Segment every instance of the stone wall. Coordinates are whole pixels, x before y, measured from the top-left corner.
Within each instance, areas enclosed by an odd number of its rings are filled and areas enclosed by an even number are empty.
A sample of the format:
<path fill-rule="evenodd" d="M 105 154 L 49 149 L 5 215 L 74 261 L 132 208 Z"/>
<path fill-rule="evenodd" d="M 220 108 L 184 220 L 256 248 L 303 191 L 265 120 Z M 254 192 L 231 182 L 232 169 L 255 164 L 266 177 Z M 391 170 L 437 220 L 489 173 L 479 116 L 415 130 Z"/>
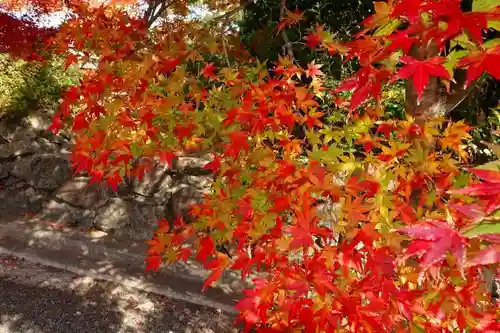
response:
<path fill-rule="evenodd" d="M 4 221 L 28 216 L 52 223 L 67 225 L 82 229 L 96 229 L 137 240 L 149 239 L 158 219 L 186 215 L 189 205 L 198 201 L 204 192 L 209 189 L 211 177 L 202 167 L 209 161 L 198 157 L 180 157 L 173 169 L 159 163 L 141 182 L 133 180 L 120 186 L 116 193 L 103 184 L 88 185 L 89 178 L 83 175 L 73 175 L 69 162 L 71 142 L 68 132 L 55 136 L 46 134 L 45 130 L 50 124 L 50 115 L 41 112 L 13 122 L 4 118 L 0 123 L 0 212 Z"/>

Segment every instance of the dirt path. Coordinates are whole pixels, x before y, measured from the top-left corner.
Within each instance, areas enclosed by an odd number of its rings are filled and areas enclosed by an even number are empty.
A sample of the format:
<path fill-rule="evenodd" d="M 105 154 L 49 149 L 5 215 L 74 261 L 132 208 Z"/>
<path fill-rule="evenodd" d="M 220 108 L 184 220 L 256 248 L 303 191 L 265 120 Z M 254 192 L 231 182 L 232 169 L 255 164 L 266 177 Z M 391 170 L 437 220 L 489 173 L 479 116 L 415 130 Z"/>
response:
<path fill-rule="evenodd" d="M 234 332 L 232 325 L 233 318 L 215 310 L 195 306 L 176 300 L 130 289 L 111 283 L 98 281 L 91 278 L 78 276 L 64 271 L 30 263 L 15 257 L 0 255 L 0 333 L 63 333 L 86 332 L 119 333 L 217 333 Z"/>

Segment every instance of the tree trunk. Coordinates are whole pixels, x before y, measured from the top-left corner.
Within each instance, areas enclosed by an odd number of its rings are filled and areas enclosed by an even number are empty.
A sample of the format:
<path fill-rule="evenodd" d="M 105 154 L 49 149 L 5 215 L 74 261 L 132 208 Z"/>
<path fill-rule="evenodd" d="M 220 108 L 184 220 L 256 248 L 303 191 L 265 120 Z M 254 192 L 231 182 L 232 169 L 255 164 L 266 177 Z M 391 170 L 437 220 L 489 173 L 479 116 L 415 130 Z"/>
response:
<path fill-rule="evenodd" d="M 445 91 L 444 86 L 440 86 L 438 77 L 430 76 L 429 83 L 425 88 L 421 99 L 419 102 L 417 92 L 411 80 L 407 80 L 405 96 L 405 109 L 407 113 L 415 118 L 419 122 L 423 122 L 427 119 L 440 116 L 444 116 L 450 112 L 456 107 L 476 89 L 476 82 L 472 83 L 466 89 L 465 84 L 466 77 L 465 72 L 455 72 L 454 82 L 451 83 L 450 87 L 453 92 L 449 94 Z M 425 45 L 414 46 L 409 55 L 419 60 L 425 60 L 439 55 L 440 51 L 437 45 L 433 41 Z"/>
<path fill-rule="evenodd" d="M 406 91 L 406 96 L 405 106 L 406 112 L 420 122 L 433 117 L 439 116 L 443 111 L 443 109 L 446 97 L 441 94 L 441 90 L 439 86 L 439 82 L 437 77 L 430 77 L 429 83 L 425 88 L 422 96 L 419 102 L 417 92 L 411 80 L 407 80 Z M 434 42 L 430 42 L 426 45 L 414 46 L 410 53 L 413 58 L 420 60 L 425 60 L 437 56 L 439 53 L 439 48 Z"/>

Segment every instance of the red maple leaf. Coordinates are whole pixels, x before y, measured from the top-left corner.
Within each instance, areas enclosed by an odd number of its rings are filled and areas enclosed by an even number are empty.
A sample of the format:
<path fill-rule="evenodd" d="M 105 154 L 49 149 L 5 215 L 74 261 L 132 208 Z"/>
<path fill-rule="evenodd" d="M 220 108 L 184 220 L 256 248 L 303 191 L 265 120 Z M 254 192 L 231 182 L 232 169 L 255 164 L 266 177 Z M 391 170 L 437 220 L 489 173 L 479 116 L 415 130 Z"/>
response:
<path fill-rule="evenodd" d="M 72 128 L 75 132 L 76 131 L 89 128 L 89 123 L 86 117 L 86 114 L 82 112 L 81 111 L 73 120 L 73 124 Z"/>
<path fill-rule="evenodd" d="M 397 229 L 397 231 L 404 233 L 415 239 L 409 246 L 406 251 L 405 259 L 416 255 L 422 258 L 421 264 L 424 271 L 438 263 L 444 259 L 447 251 L 454 255 L 457 261 L 457 265 L 462 268 L 464 265 L 466 253 L 466 238 L 448 225 L 445 221 L 435 220 L 429 220 L 424 223 L 419 225 Z"/>
<path fill-rule="evenodd" d="M 495 211 L 500 208 L 500 171 L 485 170 L 477 169 L 469 169 L 468 171 L 474 174 L 484 180 L 480 183 L 470 185 L 464 188 L 448 190 L 448 193 L 453 194 L 458 194 L 471 196 L 475 196 L 487 202 L 485 212 L 485 216 Z"/>
<path fill-rule="evenodd" d="M 319 69 L 324 65 L 320 64 L 316 64 L 313 62 L 311 63 L 309 63 L 307 69 L 306 68 L 306 73 L 308 77 L 314 78 L 317 76 L 321 76 L 325 74 Z"/>
<path fill-rule="evenodd" d="M 181 260 L 187 262 L 189 258 L 192 254 L 192 252 L 191 248 L 184 247 L 179 250 L 179 257 L 178 255 L 179 260 Z"/>
<path fill-rule="evenodd" d="M 202 291 L 204 291 L 210 286 L 217 280 L 219 279 L 223 272 L 230 262 L 230 261 L 229 257 L 225 254 L 218 252 L 217 253 L 217 259 L 213 260 L 205 265 L 205 268 L 209 269 L 213 270 L 212 271 L 209 276 L 205 281 Z"/>
<path fill-rule="evenodd" d="M 288 227 L 288 231 L 293 235 L 293 239 L 290 244 L 290 247 L 294 249 L 297 248 L 302 247 L 306 248 L 312 246 L 314 243 L 313 235 L 327 237 L 329 233 L 328 228 L 319 227 L 317 223 L 318 220 L 312 209 L 313 201 L 309 192 L 306 192 L 303 196 L 301 205 L 295 208 L 296 224 Z"/>
<path fill-rule="evenodd" d="M 215 173 L 219 172 L 221 165 L 221 161 L 220 157 L 216 154 L 214 154 L 214 160 L 206 164 L 202 169 L 209 170 L 213 173 Z"/>
<path fill-rule="evenodd" d="M 167 74 L 174 71 L 179 64 L 181 63 L 180 59 L 172 58 L 166 58 L 168 59 L 164 59 L 160 64 L 159 68 L 161 73 L 163 73 Z"/>
<path fill-rule="evenodd" d="M 404 31 L 399 31 L 387 37 L 387 39 L 392 42 L 391 43 L 385 50 L 385 52 L 391 53 L 396 51 L 400 49 L 405 53 L 403 54 L 408 54 L 408 53 L 410 49 L 416 41 L 416 39 L 412 37 L 408 36 L 408 33 Z"/>
<path fill-rule="evenodd" d="M 200 240 L 200 245 L 196 259 L 201 262 L 206 262 L 209 256 L 213 254 L 215 251 L 215 246 L 213 241 L 211 237 L 209 236 L 208 236 Z"/>
<path fill-rule="evenodd" d="M 277 31 L 279 32 L 284 29 L 292 26 L 304 19 L 303 13 L 298 9 L 296 9 L 292 12 L 287 9 L 286 11 L 286 15 L 281 19 L 277 27 Z"/>
<path fill-rule="evenodd" d="M 172 167 L 176 158 L 176 156 L 174 152 L 170 151 L 159 151 L 158 154 L 161 162 L 168 163 L 169 166 Z"/>
<path fill-rule="evenodd" d="M 350 104 L 350 111 L 354 110 L 371 96 L 378 99 L 380 94 L 383 82 L 389 78 L 391 74 L 390 71 L 383 69 L 377 69 L 372 66 L 367 66 L 357 72 L 356 76 L 350 78 L 344 81 L 340 86 L 336 88 L 335 92 L 344 91 L 354 91 Z"/>
<path fill-rule="evenodd" d="M 461 59 L 458 64 L 460 67 L 464 67 L 468 66 L 467 77 L 466 85 L 468 86 L 472 81 L 476 80 L 479 76 L 485 72 L 487 72 L 495 78 L 495 79 L 500 80 L 500 66 L 498 66 L 500 59 L 500 45 L 497 45 L 496 47 L 488 49 L 484 51 L 480 51 L 474 52 L 467 56 Z"/>
<path fill-rule="evenodd" d="M 217 79 L 217 77 L 215 73 L 216 67 L 211 63 L 209 63 L 205 65 L 205 67 L 201 70 L 203 76 L 210 79 Z"/>
<path fill-rule="evenodd" d="M 226 144 L 226 154 L 227 156 L 235 158 L 239 153 L 239 152 L 243 150 L 247 151 L 249 149 L 248 142 L 248 135 L 246 132 L 242 131 L 236 131 L 228 134 L 231 140 L 231 143 Z"/>
<path fill-rule="evenodd" d="M 189 138 L 193 135 L 193 131 L 195 130 L 197 126 L 196 125 L 192 123 L 187 123 L 189 124 L 181 125 L 179 124 L 175 126 L 174 131 L 175 136 L 177 137 L 180 142 L 182 142 L 184 138 Z"/>
<path fill-rule="evenodd" d="M 48 127 L 46 131 L 55 135 L 60 131 L 63 126 L 63 122 L 61 118 L 61 114 L 60 113 L 56 113 L 52 118 L 51 125 Z"/>
<path fill-rule="evenodd" d="M 68 54 L 66 57 L 66 59 L 64 65 L 64 69 L 66 70 L 70 66 L 73 64 L 77 63 L 78 59 L 76 55 L 74 54 Z"/>
<path fill-rule="evenodd" d="M 95 169 L 90 172 L 91 179 L 89 180 L 89 184 L 93 184 L 94 183 L 99 184 L 102 180 L 104 176 L 104 172 L 102 170 L 98 169 Z"/>
<path fill-rule="evenodd" d="M 481 251 L 472 259 L 467 261 L 466 265 L 469 267 L 471 266 L 480 265 L 485 265 L 494 264 L 500 262 L 500 245 L 495 245 L 497 246 L 491 246 Z"/>
<path fill-rule="evenodd" d="M 148 270 L 157 271 L 161 265 L 162 259 L 161 255 L 153 254 L 155 255 L 149 255 L 145 260 L 147 264 L 146 265 L 145 271 L 150 271 Z"/>
<path fill-rule="evenodd" d="M 397 73 L 396 78 L 405 79 L 412 78 L 413 83 L 418 95 L 419 99 L 422 97 L 424 89 L 428 84 L 431 76 L 440 77 L 447 79 L 450 79 L 450 74 L 442 64 L 446 59 L 442 57 L 436 57 L 420 61 L 410 56 L 403 56 L 399 59 L 405 64 Z"/>
<path fill-rule="evenodd" d="M 488 23 L 488 17 L 491 13 L 483 12 L 469 12 L 465 13 L 461 10 L 459 1 L 453 0 L 446 0 L 448 1 L 432 2 L 423 5 L 421 10 L 429 12 L 433 14 L 433 20 L 435 24 L 439 24 L 440 21 L 446 21 L 447 23 L 445 31 L 440 31 L 438 36 L 442 40 L 448 40 L 458 35 L 464 31 L 478 44 L 482 44 L 483 39 L 482 34 L 483 30 L 487 29 Z"/>
<path fill-rule="evenodd" d="M 118 172 L 114 172 L 113 174 L 106 179 L 107 184 L 116 192 L 118 190 L 118 186 L 123 180 L 119 173 Z"/>
<path fill-rule="evenodd" d="M 290 200 L 290 198 L 289 197 L 285 195 L 280 195 L 282 196 L 276 196 L 273 200 L 273 204 L 271 208 L 270 206 L 270 211 L 275 212 L 281 212 L 289 208 Z"/>
<path fill-rule="evenodd" d="M 309 48 L 314 49 L 324 40 L 323 35 L 324 31 L 322 26 L 318 24 L 315 30 L 303 38 L 306 40 L 306 44 Z"/>

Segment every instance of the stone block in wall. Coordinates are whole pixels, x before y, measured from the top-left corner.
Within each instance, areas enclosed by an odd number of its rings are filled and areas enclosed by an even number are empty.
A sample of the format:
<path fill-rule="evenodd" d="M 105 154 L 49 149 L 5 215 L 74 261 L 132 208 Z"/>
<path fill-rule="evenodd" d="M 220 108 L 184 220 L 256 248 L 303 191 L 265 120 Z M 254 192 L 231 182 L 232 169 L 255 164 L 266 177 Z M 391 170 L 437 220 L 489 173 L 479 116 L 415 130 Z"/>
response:
<path fill-rule="evenodd" d="M 32 141 L 27 139 L 27 140 L 18 141 L 14 141 L 6 143 L 0 144 L 0 160 L 10 159 L 23 156 L 29 154 L 33 154 L 40 150 L 40 145 L 36 141 Z"/>
<path fill-rule="evenodd" d="M 10 215 L 19 215 L 36 213 L 40 211 L 46 198 L 46 193 L 43 192 L 32 187 L 25 182 L 11 178 L 8 182 L 6 182 L 0 190 L 0 210 L 3 216 Z"/>
<path fill-rule="evenodd" d="M 74 207 L 69 204 L 63 202 L 59 202 L 55 200 L 48 200 L 43 204 L 43 208 L 37 216 L 37 218 L 47 222 L 88 229 L 92 227 L 95 219 L 95 213 L 93 210 Z"/>
<path fill-rule="evenodd" d="M 32 186 L 40 189 L 55 190 L 70 178 L 72 174 L 67 156 L 56 154 L 36 154 L 26 157 L 17 159 L 14 164 L 11 173 L 15 176 L 24 180 Z"/>
<path fill-rule="evenodd" d="M 126 237 L 135 240 L 146 240 L 151 238 L 156 227 L 158 219 L 162 216 L 158 216 L 158 212 L 155 205 L 141 204 L 133 200 L 127 200 L 120 198 L 112 198 L 104 205 L 97 210 L 94 225 L 98 228 L 107 232 L 111 232 L 120 237 Z"/>
<path fill-rule="evenodd" d="M 77 176 L 68 180 L 55 190 L 54 195 L 57 198 L 65 201 L 72 205 L 92 209 L 97 208 L 103 205 L 111 198 L 116 197 L 116 195 L 105 183 L 95 184 L 88 184 L 90 178 L 81 176 Z"/>
<path fill-rule="evenodd" d="M 139 181 L 136 177 L 132 182 L 132 191 L 140 196 L 145 197 L 142 201 L 147 202 L 154 202 L 160 204 L 164 204 L 170 197 L 170 191 L 172 184 L 171 170 L 167 165 L 158 163 L 150 172 L 146 173 L 143 179 Z"/>
<path fill-rule="evenodd" d="M 189 213 L 191 205 L 198 204 L 202 202 L 203 195 L 210 190 L 212 182 L 212 176 L 200 176 L 186 175 L 175 180 L 174 181 L 169 206 L 171 216 L 168 218 L 174 219 L 178 217 L 183 217 L 185 221 L 189 221 L 193 220 Z"/>

